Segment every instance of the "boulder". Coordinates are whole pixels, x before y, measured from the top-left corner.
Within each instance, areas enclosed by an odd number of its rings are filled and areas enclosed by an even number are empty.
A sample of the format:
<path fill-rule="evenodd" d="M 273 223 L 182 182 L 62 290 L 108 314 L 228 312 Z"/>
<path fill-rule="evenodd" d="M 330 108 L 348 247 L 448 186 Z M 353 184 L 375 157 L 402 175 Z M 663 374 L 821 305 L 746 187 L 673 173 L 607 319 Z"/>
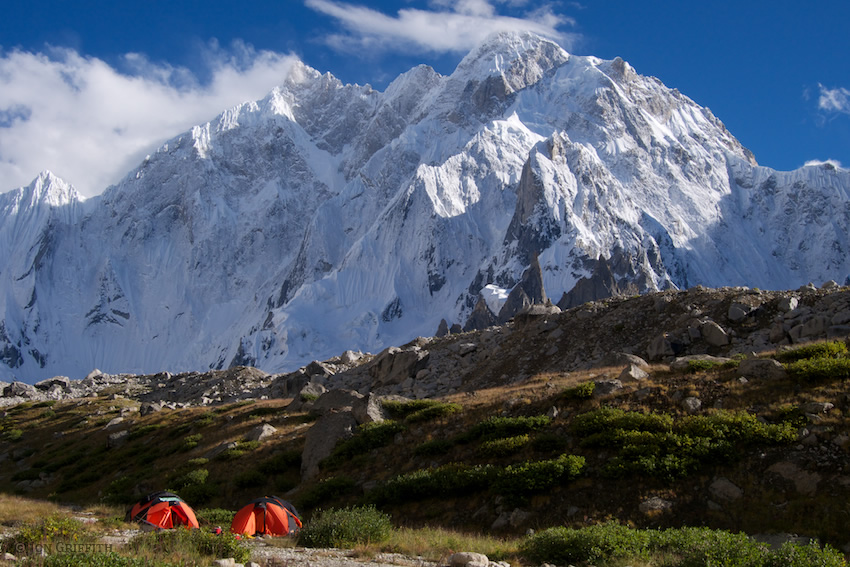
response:
<path fill-rule="evenodd" d="M 387 417 L 382 405 L 381 400 L 377 395 L 371 393 L 362 398 L 357 399 L 352 406 L 352 413 L 358 424 L 384 421 Z"/>
<path fill-rule="evenodd" d="M 338 442 L 353 435 L 357 426 L 357 422 L 351 412 L 339 412 L 322 415 L 310 428 L 305 437 L 305 443 L 302 455 L 301 471 L 302 481 L 312 480 L 319 474 L 319 464 L 321 460 L 331 455 Z"/>
<path fill-rule="evenodd" d="M 429 359 L 429 353 L 416 346 L 405 348 L 389 347 L 376 356 L 369 369 L 369 373 L 375 387 L 400 384 L 406 379 L 414 377 L 418 371 L 426 367 Z"/>
<path fill-rule="evenodd" d="M 260 442 L 274 435 L 277 431 L 277 429 L 269 424 L 264 423 L 264 424 L 258 426 L 253 429 L 246 435 L 246 439 L 250 441 L 256 441 Z"/>
<path fill-rule="evenodd" d="M 631 364 L 622 370 L 618 378 L 621 382 L 636 381 L 644 380 L 649 377 L 650 374 L 637 365 Z"/>
<path fill-rule="evenodd" d="M 320 396 L 315 401 L 310 409 L 311 413 L 320 414 L 324 415 L 331 412 L 352 412 L 354 406 L 360 402 L 365 396 L 353 390 L 339 389 L 335 389 L 326 392 Z"/>
<path fill-rule="evenodd" d="M 739 375 L 749 379 L 759 379 L 778 380 L 786 377 L 787 373 L 783 365 L 774 359 L 754 358 L 749 358 L 739 362 L 738 371 Z"/>
<path fill-rule="evenodd" d="M 728 335 L 724 329 L 714 321 L 707 321 L 701 326 L 700 330 L 704 340 L 709 344 L 713 346 L 725 346 L 730 343 Z"/>
<path fill-rule="evenodd" d="M 70 392 L 71 388 L 70 378 L 63 376 L 57 376 L 40 381 L 34 384 L 35 388 L 46 392 L 55 386 L 59 386 L 65 393 Z"/>
<path fill-rule="evenodd" d="M 17 381 L 13 381 L 10 385 L 5 388 L 3 393 L 5 397 L 18 397 L 29 398 L 29 399 L 37 397 L 37 391 L 35 387 L 29 384 Z"/>
<path fill-rule="evenodd" d="M 459 552 L 453 554 L 448 557 L 448 563 L 449 567 L 488 567 L 490 562 L 488 557 L 483 554 L 471 552 Z"/>

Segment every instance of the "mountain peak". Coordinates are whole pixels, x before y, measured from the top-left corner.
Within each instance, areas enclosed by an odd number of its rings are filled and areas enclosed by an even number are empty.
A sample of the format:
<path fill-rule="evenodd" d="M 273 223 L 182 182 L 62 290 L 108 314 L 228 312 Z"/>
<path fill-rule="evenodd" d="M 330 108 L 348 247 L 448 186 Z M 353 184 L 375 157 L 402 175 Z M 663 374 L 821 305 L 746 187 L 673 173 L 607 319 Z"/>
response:
<path fill-rule="evenodd" d="M 75 202 L 82 202 L 85 198 L 77 192 L 73 186 L 48 170 L 43 170 L 28 186 L 20 188 L 21 201 L 26 203 L 25 206 L 34 206 L 41 204 L 53 207 L 63 206 Z"/>
<path fill-rule="evenodd" d="M 483 81 L 491 77 L 502 77 L 511 91 L 517 91 L 537 82 L 547 73 L 565 64 L 570 58 L 569 54 L 554 42 L 529 32 L 498 32 L 491 35 L 461 61 L 452 77 Z"/>

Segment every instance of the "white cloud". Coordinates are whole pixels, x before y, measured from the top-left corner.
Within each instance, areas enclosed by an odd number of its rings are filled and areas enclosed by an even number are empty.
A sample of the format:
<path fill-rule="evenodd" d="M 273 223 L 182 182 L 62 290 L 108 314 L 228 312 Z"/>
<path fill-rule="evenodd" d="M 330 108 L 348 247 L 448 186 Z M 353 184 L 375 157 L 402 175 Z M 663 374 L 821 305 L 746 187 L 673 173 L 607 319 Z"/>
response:
<path fill-rule="evenodd" d="M 507 4 L 515 7 L 528 4 L 522 0 L 431 0 L 432 10 L 400 9 L 394 17 L 366 7 L 333 0 L 304 0 L 307 6 L 336 19 L 349 31 L 348 35 L 336 34 L 325 38 L 328 44 L 341 50 L 349 50 L 353 48 L 383 50 L 391 49 L 424 50 L 438 53 L 467 51 L 477 46 L 492 33 L 502 31 L 529 31 L 565 43 L 571 41 L 572 36 L 560 31 L 559 26 L 574 23 L 571 19 L 555 13 L 549 6 L 535 4 L 535 8 L 521 17 L 499 15 L 496 3 Z"/>
<path fill-rule="evenodd" d="M 820 93 L 818 104 L 819 109 L 829 112 L 834 112 L 850 114 L 850 89 L 838 87 L 840 88 L 828 89 L 823 85 L 819 85 Z"/>
<path fill-rule="evenodd" d="M 208 80 L 202 82 L 187 69 L 152 63 L 140 54 L 126 54 L 123 61 L 130 74 L 122 73 L 100 59 L 82 56 L 71 49 L 48 49 L 44 54 L 21 51 L 0 52 L 0 192 L 28 184 L 41 170 L 48 169 L 74 185 L 83 195 L 92 196 L 117 181 L 150 152 L 167 139 L 196 124 L 208 121 L 225 109 L 245 101 L 260 99 L 284 79 L 294 58 L 289 55 L 255 50 L 246 44 L 236 43 L 226 50 L 213 43 L 207 49 Z"/>
<path fill-rule="evenodd" d="M 826 160 L 810 160 L 805 162 L 804 166 L 826 166 L 831 167 L 835 169 L 841 169 L 843 165 L 839 161 L 832 159 Z"/>

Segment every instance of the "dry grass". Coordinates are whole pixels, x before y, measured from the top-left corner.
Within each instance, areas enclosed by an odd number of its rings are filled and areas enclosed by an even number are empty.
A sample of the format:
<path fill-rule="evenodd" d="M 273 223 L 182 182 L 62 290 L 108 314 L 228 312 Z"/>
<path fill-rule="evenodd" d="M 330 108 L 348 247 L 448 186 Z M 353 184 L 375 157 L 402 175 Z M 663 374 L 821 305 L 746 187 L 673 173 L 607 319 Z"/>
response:
<path fill-rule="evenodd" d="M 0 524 L 8 526 L 13 526 L 21 523 L 30 522 L 34 522 L 40 519 L 53 515 L 71 515 L 70 510 L 57 504 L 48 501 L 34 500 L 21 497 L 4 494 L 0 494 Z"/>

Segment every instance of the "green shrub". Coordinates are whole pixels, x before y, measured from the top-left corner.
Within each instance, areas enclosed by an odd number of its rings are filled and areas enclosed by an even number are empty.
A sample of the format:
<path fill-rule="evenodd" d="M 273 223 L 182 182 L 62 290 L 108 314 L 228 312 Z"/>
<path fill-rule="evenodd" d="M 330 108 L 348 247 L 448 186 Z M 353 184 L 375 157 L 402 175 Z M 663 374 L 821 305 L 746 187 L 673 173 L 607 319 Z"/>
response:
<path fill-rule="evenodd" d="M 298 534 L 298 545 L 315 548 L 320 547 L 351 548 L 359 544 L 381 543 L 388 540 L 392 532 L 392 525 L 389 517 L 372 506 L 337 509 L 331 509 L 320 511 Z"/>
<path fill-rule="evenodd" d="M 445 455 L 453 448 L 454 444 L 452 441 L 441 439 L 430 440 L 417 446 L 414 450 L 414 455 L 419 456 L 432 456 Z"/>
<path fill-rule="evenodd" d="M 544 415 L 526 417 L 503 417 L 493 416 L 477 424 L 459 438 L 460 442 L 470 442 L 479 439 L 487 440 L 515 436 L 540 430 L 547 426 L 551 423 L 551 418 Z"/>
<path fill-rule="evenodd" d="M 268 477 L 259 471 L 257 470 L 250 470 L 239 474 L 234 479 L 234 484 L 238 489 L 259 488 L 266 485 Z"/>
<path fill-rule="evenodd" d="M 355 483 L 351 478 L 344 476 L 337 476 L 324 479 L 320 481 L 302 494 L 299 503 L 302 508 L 308 509 L 312 509 L 345 496 L 353 492 L 356 487 Z"/>
<path fill-rule="evenodd" d="M 248 441 L 242 440 L 236 442 L 236 446 L 232 448 L 225 450 L 217 455 L 215 459 L 226 461 L 236 460 L 242 457 L 247 453 L 253 451 L 261 446 L 261 442 L 257 441 Z"/>
<path fill-rule="evenodd" d="M 632 563 L 676 567 L 848 567 L 841 553 L 828 546 L 822 549 L 814 544 L 803 546 L 787 543 L 774 552 L 743 534 L 705 528 L 683 528 L 660 530 L 631 529 L 615 523 L 607 523 L 578 529 L 559 527 L 547 529 L 530 536 L 520 544 L 520 554 L 533 564 L 552 563 L 561 565 L 576 564 L 627 564 Z"/>
<path fill-rule="evenodd" d="M 199 415 L 194 421 L 194 425 L 198 427 L 204 427 L 210 425 L 215 421 L 216 415 L 213 411 L 206 411 Z"/>
<path fill-rule="evenodd" d="M 500 458 L 515 454 L 520 451 L 529 444 L 530 439 L 528 433 L 516 436 L 485 441 L 479 446 L 477 452 L 480 456 L 485 457 Z"/>
<path fill-rule="evenodd" d="M 164 424 L 151 424 L 135 428 L 131 431 L 128 437 L 131 440 L 133 440 L 141 438 L 151 434 L 164 427 Z"/>
<path fill-rule="evenodd" d="M 281 414 L 284 410 L 282 408 L 270 406 L 260 407 L 254 409 L 249 415 L 249 419 L 254 419 L 265 416 Z"/>
<path fill-rule="evenodd" d="M 585 463 L 585 457 L 564 454 L 555 459 L 540 461 L 528 461 L 507 466 L 496 475 L 493 488 L 497 493 L 508 496 L 519 497 L 548 490 L 578 477 L 584 469 Z"/>
<path fill-rule="evenodd" d="M 800 545 L 789 543 L 785 543 L 765 561 L 764 567 L 846 567 L 847 564 L 841 552 L 829 546 L 821 548 L 816 544 Z"/>
<path fill-rule="evenodd" d="M 116 504 L 131 504 L 137 500 L 132 493 L 133 488 L 136 483 L 136 478 L 129 476 L 124 475 L 112 481 L 104 491 L 104 499 L 107 503 Z"/>
<path fill-rule="evenodd" d="M 532 438 L 531 445 L 535 451 L 552 453 L 550 452 L 561 452 L 568 447 L 568 440 L 565 436 L 554 433 L 547 432 L 543 432 Z"/>
<path fill-rule="evenodd" d="M 790 363 L 806 359 L 835 358 L 848 357 L 848 350 L 845 342 L 836 340 L 814 343 L 800 346 L 776 353 L 775 359 L 783 363 Z"/>
<path fill-rule="evenodd" d="M 396 421 L 387 420 L 382 422 L 373 422 L 361 424 L 356 430 L 355 435 L 337 444 L 332 453 L 325 461 L 326 465 L 337 465 L 346 459 L 369 452 L 373 449 L 385 446 L 393 440 L 396 434 L 405 430 L 407 426 Z"/>
<path fill-rule="evenodd" d="M 191 459 L 185 463 L 189 467 L 200 467 L 207 464 L 209 461 L 209 459 L 202 457 Z"/>
<path fill-rule="evenodd" d="M 174 479 L 172 483 L 175 488 L 180 489 L 193 485 L 205 484 L 210 472 L 206 469 L 194 469 Z"/>
<path fill-rule="evenodd" d="M 17 428 L 13 428 L 4 432 L 4 437 L 7 441 L 12 442 L 17 442 L 22 438 L 23 434 L 22 430 Z"/>
<path fill-rule="evenodd" d="M 94 538 L 81 521 L 58 514 L 54 514 L 36 521 L 23 523 L 14 535 L 4 538 L 0 544 L 2 551 L 18 555 L 20 549 L 36 552 L 40 546 L 46 546 L 64 542 L 91 542 Z"/>
<path fill-rule="evenodd" d="M 579 529 L 560 527 L 550 528 L 534 534 L 525 540 L 520 546 L 520 554 L 534 564 L 551 563 L 562 565 L 584 562 L 593 564 L 617 558 L 644 558 L 648 556 L 649 536 L 647 532 L 636 530 L 614 523 L 607 523 Z"/>
<path fill-rule="evenodd" d="M 629 412 L 608 407 L 576 416 L 572 424 L 573 430 L 581 436 L 580 445 L 587 447 L 606 447 L 618 452 L 602 467 L 603 475 L 611 477 L 620 477 L 632 474 L 640 474 L 669 480 L 682 477 L 699 470 L 703 465 L 730 462 L 738 456 L 738 448 L 756 445 L 774 445 L 791 443 L 796 439 L 797 433 L 793 423 L 768 424 L 745 412 L 718 411 L 707 415 L 683 417 L 677 420 L 666 414 Z"/>
<path fill-rule="evenodd" d="M 587 381 L 570 388 L 564 390 L 561 395 L 562 398 L 568 400 L 584 400 L 591 399 L 595 391 L 596 385 L 594 381 Z"/>
<path fill-rule="evenodd" d="M 203 435 L 199 433 L 197 434 L 189 435 L 184 438 L 182 447 L 180 448 L 184 451 L 188 451 L 197 447 L 203 436 Z"/>
<path fill-rule="evenodd" d="M 458 496 L 480 491 L 487 489 L 496 474 L 497 468 L 491 465 L 468 465 L 460 463 L 451 463 L 434 469 L 422 469 L 399 475 L 379 485 L 369 493 L 369 499 L 377 503 L 400 503 L 412 500 L 418 500 L 435 497 Z"/>
<path fill-rule="evenodd" d="M 146 558 L 125 556 L 113 551 L 107 552 L 71 552 L 51 554 L 45 558 L 39 558 L 38 562 L 25 562 L 20 565 L 37 565 L 45 567 L 149 567 L 152 563 Z M 169 562 L 159 558 L 156 562 L 157 567 L 179 567 L 184 564 L 178 562 Z"/>
<path fill-rule="evenodd" d="M 850 358 L 811 358 L 796 361 L 784 364 L 790 377 L 801 382 L 813 382 L 833 380 L 842 380 L 850 378 Z"/>
<path fill-rule="evenodd" d="M 218 508 L 203 508 L 199 509 L 196 509 L 196 517 L 200 526 L 219 526 L 223 527 L 230 526 L 235 515 L 234 511 Z"/>
<path fill-rule="evenodd" d="M 139 534 L 130 541 L 128 546 L 136 555 L 149 554 L 161 556 L 181 556 L 188 557 L 199 556 L 215 559 L 234 558 L 237 563 L 245 563 L 250 559 L 251 551 L 242 540 L 237 540 L 228 533 L 217 535 L 205 530 L 172 529 Z"/>
<path fill-rule="evenodd" d="M 258 469 L 261 472 L 268 475 L 278 474 L 294 468 L 300 468 L 302 452 L 293 450 L 278 453 L 259 464 Z"/>

